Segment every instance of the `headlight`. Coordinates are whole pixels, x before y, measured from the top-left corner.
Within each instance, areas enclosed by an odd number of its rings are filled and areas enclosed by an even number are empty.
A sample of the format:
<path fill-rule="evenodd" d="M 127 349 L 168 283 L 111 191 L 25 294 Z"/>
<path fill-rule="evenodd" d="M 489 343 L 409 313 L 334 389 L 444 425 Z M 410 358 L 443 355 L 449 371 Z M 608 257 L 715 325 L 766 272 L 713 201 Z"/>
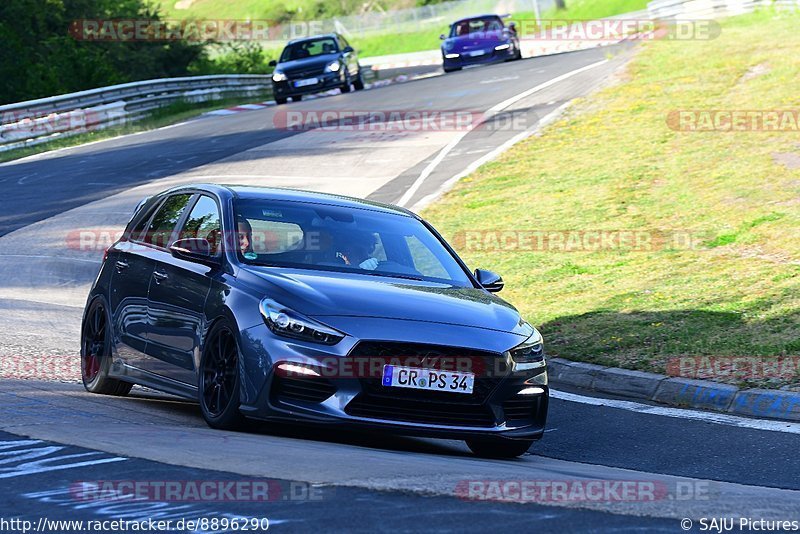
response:
<path fill-rule="evenodd" d="M 340 70 L 341 66 L 339 62 L 335 61 L 328 64 L 325 69 L 326 72 L 337 72 Z"/>
<path fill-rule="evenodd" d="M 449 54 L 445 54 L 445 58 L 448 59 L 455 59 L 461 56 L 457 53 L 447 53 Z"/>
<path fill-rule="evenodd" d="M 274 334 L 311 342 L 333 345 L 344 339 L 344 334 L 290 309 L 282 306 L 269 299 L 263 299 L 260 304 L 260 312 L 266 324 Z"/>
<path fill-rule="evenodd" d="M 512 359 L 516 363 L 534 363 L 544 361 L 543 338 L 536 328 L 533 327 L 533 332 L 524 342 L 510 351 Z"/>
<path fill-rule="evenodd" d="M 287 76 L 282 72 L 278 71 L 274 71 L 272 78 L 273 81 L 276 82 L 286 81 L 287 80 Z"/>
<path fill-rule="evenodd" d="M 498 51 L 500 51 L 505 50 L 510 48 L 510 44 L 508 43 L 500 45 L 496 46 L 495 45 L 495 50 Z"/>

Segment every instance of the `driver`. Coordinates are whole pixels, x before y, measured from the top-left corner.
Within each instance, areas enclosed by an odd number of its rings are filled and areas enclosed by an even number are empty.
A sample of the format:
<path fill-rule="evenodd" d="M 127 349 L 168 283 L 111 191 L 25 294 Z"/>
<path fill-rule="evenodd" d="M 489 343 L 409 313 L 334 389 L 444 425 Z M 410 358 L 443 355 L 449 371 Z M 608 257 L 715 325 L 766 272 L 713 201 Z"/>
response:
<path fill-rule="evenodd" d="M 379 260 L 373 256 L 377 244 L 375 235 L 368 232 L 357 231 L 344 233 L 340 236 L 340 242 L 337 248 L 336 257 L 346 265 L 357 266 L 362 269 L 369 270 L 375 270 L 379 264 Z"/>

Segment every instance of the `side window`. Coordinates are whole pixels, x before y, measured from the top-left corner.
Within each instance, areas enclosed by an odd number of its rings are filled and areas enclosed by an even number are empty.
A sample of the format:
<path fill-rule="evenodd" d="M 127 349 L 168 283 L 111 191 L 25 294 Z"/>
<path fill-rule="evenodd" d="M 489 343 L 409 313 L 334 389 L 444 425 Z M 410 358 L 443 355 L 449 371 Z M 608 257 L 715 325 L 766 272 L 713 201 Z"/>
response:
<path fill-rule="evenodd" d="M 343 51 L 344 49 L 345 48 L 349 46 L 349 44 L 346 39 L 342 36 L 339 36 L 340 46 L 340 47 Z"/>
<path fill-rule="evenodd" d="M 143 240 L 147 243 L 160 247 L 167 248 L 171 242 L 171 238 L 176 225 L 187 206 L 188 203 L 192 196 L 191 194 L 172 195 L 164 202 L 154 217 L 148 228 Z"/>
<path fill-rule="evenodd" d="M 210 197 L 203 195 L 198 200 L 191 211 L 179 234 L 179 239 L 190 238 L 202 238 L 208 240 L 214 255 L 219 254 L 219 246 L 221 242 L 221 234 L 220 215 L 216 202 Z"/>
<path fill-rule="evenodd" d="M 140 237 L 145 228 L 154 212 L 158 206 L 160 202 L 154 202 L 153 205 L 146 210 L 146 213 L 141 214 L 137 223 L 133 227 L 130 231 L 129 236 L 131 240 L 138 241 L 140 240 Z"/>
<path fill-rule="evenodd" d="M 417 271 L 424 276 L 435 278 L 450 278 L 447 271 L 431 250 L 420 241 L 417 237 L 413 236 L 406 236 L 406 242 L 410 253 Z"/>

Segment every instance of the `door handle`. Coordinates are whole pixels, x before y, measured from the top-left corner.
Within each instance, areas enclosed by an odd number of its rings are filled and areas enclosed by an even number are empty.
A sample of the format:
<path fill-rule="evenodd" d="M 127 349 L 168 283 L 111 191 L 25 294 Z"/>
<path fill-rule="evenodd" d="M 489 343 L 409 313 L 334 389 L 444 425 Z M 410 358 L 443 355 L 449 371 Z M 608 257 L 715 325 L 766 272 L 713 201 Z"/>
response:
<path fill-rule="evenodd" d="M 167 279 L 168 277 L 167 273 L 158 271 L 154 271 L 153 273 L 153 277 L 154 277 L 157 284 Z"/>
<path fill-rule="evenodd" d="M 115 266 L 117 271 L 120 272 L 128 268 L 129 266 L 128 262 L 121 260 L 119 260 L 115 262 Z"/>

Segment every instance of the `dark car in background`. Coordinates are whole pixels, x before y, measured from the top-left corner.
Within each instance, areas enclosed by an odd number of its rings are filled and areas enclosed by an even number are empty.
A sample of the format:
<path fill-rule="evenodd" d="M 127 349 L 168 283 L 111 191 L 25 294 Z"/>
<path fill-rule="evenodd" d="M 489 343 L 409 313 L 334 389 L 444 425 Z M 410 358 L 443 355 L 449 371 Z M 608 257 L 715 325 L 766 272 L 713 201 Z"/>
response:
<path fill-rule="evenodd" d="M 501 17 L 497 15 L 483 15 L 457 20 L 451 25 L 449 35 L 440 35 L 443 42 L 441 46 L 444 72 L 450 72 L 455 71 L 467 66 L 493 63 L 503 61 L 522 59 L 518 36 L 513 26 L 506 27 Z"/>
<path fill-rule="evenodd" d="M 300 100 L 305 95 L 339 88 L 344 93 L 350 92 L 351 87 L 360 90 L 364 88 L 364 80 L 356 51 L 349 44 L 344 37 L 335 33 L 293 40 L 287 44 L 277 61 L 271 61 L 269 65 L 274 67 L 272 78 L 273 93 L 276 104 L 284 104 L 290 97 L 295 101 Z"/>
<path fill-rule="evenodd" d="M 200 184 L 172 189 L 141 203 L 121 237 L 108 251 L 87 300 L 82 326 L 81 359 L 83 383 L 89 392 L 125 396 L 134 383 L 197 401 L 208 425 L 223 429 L 238 429 L 246 418 L 331 425 L 462 440 L 478 455 L 509 458 L 523 454 L 544 433 L 549 393 L 542 336 L 511 305 L 494 295 L 504 287 L 501 277 L 487 270 L 470 271 L 449 245 L 425 220 L 402 208 L 352 198 L 289 190 Z"/>

